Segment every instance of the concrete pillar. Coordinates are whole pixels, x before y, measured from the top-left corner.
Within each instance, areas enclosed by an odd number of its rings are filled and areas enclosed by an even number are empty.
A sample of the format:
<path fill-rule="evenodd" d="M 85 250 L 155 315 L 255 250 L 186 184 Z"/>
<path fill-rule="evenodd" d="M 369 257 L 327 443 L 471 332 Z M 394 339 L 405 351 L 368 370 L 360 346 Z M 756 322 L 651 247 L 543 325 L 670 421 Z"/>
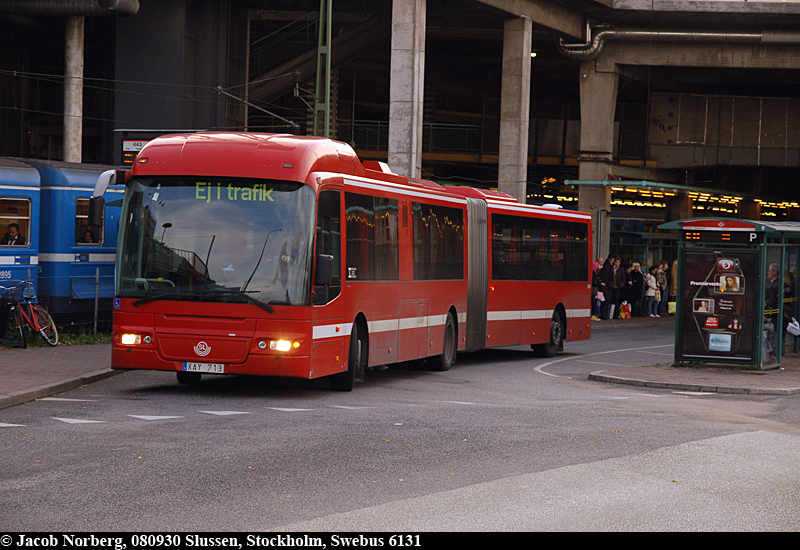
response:
<path fill-rule="evenodd" d="M 504 30 L 501 101 L 500 140 L 498 175 L 498 189 L 515 197 L 521 204 L 526 202 L 527 189 L 528 143 L 530 114 L 531 50 L 532 23 L 530 18 L 523 16 L 505 21 Z"/>
<path fill-rule="evenodd" d="M 618 85 L 618 74 L 615 70 L 610 72 L 598 71 L 594 60 L 581 62 L 580 81 L 581 128 L 579 164 L 579 181 L 606 181 L 613 158 L 614 123 Z M 609 249 L 610 224 L 609 220 L 611 193 L 609 186 L 581 186 L 579 190 L 579 209 L 593 214 L 593 221 L 595 256 L 607 256 Z"/>
<path fill-rule="evenodd" d="M 424 89 L 426 13 L 426 0 L 392 0 L 391 68 L 389 118 L 388 165 L 396 173 L 417 178 L 421 177 Z"/>
<path fill-rule="evenodd" d="M 65 68 L 64 97 L 63 147 L 63 161 L 80 163 L 82 159 L 83 74 L 84 70 L 84 29 L 85 21 L 83 17 L 68 17 L 66 23 Z"/>
<path fill-rule="evenodd" d="M 674 197 L 669 197 L 666 201 L 667 209 L 665 222 L 694 218 L 693 217 L 693 199 L 687 195 L 677 195 Z"/>
<path fill-rule="evenodd" d="M 756 221 L 760 219 L 761 212 L 760 211 L 760 204 L 751 199 L 745 199 L 740 201 L 738 207 L 738 213 L 739 219 L 750 220 Z"/>

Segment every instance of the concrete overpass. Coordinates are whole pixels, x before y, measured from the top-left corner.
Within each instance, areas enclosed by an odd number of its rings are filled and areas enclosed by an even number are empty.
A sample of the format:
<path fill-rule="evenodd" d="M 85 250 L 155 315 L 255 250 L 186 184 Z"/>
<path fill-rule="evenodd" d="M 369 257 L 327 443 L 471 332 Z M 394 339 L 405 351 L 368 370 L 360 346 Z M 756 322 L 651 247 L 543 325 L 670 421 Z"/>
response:
<path fill-rule="evenodd" d="M 784 192 L 759 171 L 766 167 L 785 168 L 800 188 L 800 40 L 800 5 L 797 1 L 679 0 L 372 0 L 336 0 L 334 20 L 354 16 L 353 23 L 337 36 L 333 55 L 343 63 L 364 52 L 381 52 L 358 76 L 374 94 L 361 102 L 375 113 L 373 120 L 388 121 L 387 159 L 395 171 L 420 177 L 427 158 L 422 151 L 425 111 L 431 109 L 425 75 L 433 60 L 453 90 L 486 102 L 499 94 L 497 128 L 481 138 L 500 144 L 480 153 L 482 162 L 496 167 L 497 186 L 524 201 L 532 183 L 532 165 L 542 166 L 542 142 L 550 138 L 562 146 L 555 162 L 576 172 L 562 178 L 581 183 L 620 179 L 735 189 L 721 181 L 695 181 L 697 169 L 727 167 L 726 177 L 753 194 Z M 128 2 L 139 8 L 109 23 L 90 25 L 93 36 L 113 36 L 115 44 L 102 48 L 104 78 L 115 83 L 98 110 L 83 115 L 83 125 L 96 124 L 93 135 L 116 144 L 99 148 L 119 151 L 119 128 L 168 129 L 243 128 L 242 102 L 215 92 L 220 86 L 232 95 L 273 100 L 274 96 L 291 96 L 292 78 L 273 78 L 299 69 L 309 75 L 314 55 L 297 55 L 260 71 L 248 66 L 249 31 L 258 18 L 292 17 L 292 10 L 318 11 L 320 0 L 202 0 L 198 2 Z M 61 56 L 50 47 L 60 40 L 53 32 L 52 15 L 42 16 L 40 9 L 56 10 L 61 17 L 81 15 L 91 19 L 106 0 L 50 0 L 46 2 L 6 2 L 0 10 L 5 50 L 1 60 L 8 69 L 0 95 L 4 128 L 17 127 L 18 136 L 0 139 L 5 154 L 24 156 L 39 127 L 55 126 L 47 117 L 60 109 L 46 103 L 46 83 L 34 79 Z M 607 228 L 599 213 L 610 210 L 611 186 L 579 185 L 579 208 L 595 213 L 598 228 Z M 574 92 L 580 115 L 532 115 L 544 93 L 555 103 Z M 631 131 L 620 112 L 633 88 L 647 103 Z M 668 216 L 687 217 L 692 198 L 677 195 L 668 206 Z M 545 44 L 556 58 L 531 66 L 531 44 Z M 446 48 L 452 36 L 466 37 L 471 51 L 456 56 Z M 485 130 L 488 118 L 479 104 L 468 113 Z M 37 66 L 31 47 L 47 40 L 48 49 Z M 548 135 L 538 125 L 549 116 L 557 129 Z M 634 162 L 622 150 L 626 139 L 635 144 Z M 390 66 L 384 81 L 373 68 L 383 61 Z M 473 181 L 454 169 L 450 181 Z M 495 174 L 477 179 L 494 185 Z M 85 13 L 62 12 L 81 5 Z M 608 242 L 598 239 L 602 255 Z"/>
<path fill-rule="evenodd" d="M 642 66 L 689 67 L 759 70 L 770 69 L 795 70 L 800 68 L 800 32 L 793 30 L 800 19 L 800 3 L 658 0 L 609 0 L 562 2 L 547 0 L 479 0 L 509 15 L 504 24 L 498 188 L 525 202 L 527 181 L 531 59 L 531 35 L 533 25 L 545 28 L 559 38 L 561 54 L 579 62 L 581 128 L 578 180 L 590 182 L 615 178 L 614 126 L 620 75 L 640 79 Z M 392 66 L 389 165 L 399 172 L 420 176 L 426 6 L 425 0 L 393 0 L 392 25 Z M 610 186 L 580 186 L 579 209 L 595 214 L 595 226 L 602 235 L 608 235 L 608 218 L 599 214 L 610 211 Z M 690 197 L 677 197 L 669 207 L 679 218 L 692 210 Z M 599 239 L 599 255 L 608 254 L 608 241 Z M 794 124 L 786 124 L 783 134 L 788 144 Z M 647 179 L 646 168 L 639 179 Z"/>

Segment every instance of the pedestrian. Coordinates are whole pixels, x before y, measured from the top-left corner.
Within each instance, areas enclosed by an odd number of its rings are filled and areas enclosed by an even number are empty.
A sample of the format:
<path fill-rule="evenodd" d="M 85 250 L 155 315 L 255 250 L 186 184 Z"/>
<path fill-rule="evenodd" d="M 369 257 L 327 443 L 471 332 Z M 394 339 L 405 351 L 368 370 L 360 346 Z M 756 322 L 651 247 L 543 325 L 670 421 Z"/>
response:
<path fill-rule="evenodd" d="M 611 288 L 612 297 L 611 300 L 611 304 L 614 309 L 610 308 L 610 317 L 615 318 L 620 318 L 619 312 L 621 301 L 621 294 L 626 282 L 624 269 L 621 266 L 621 261 L 619 258 L 615 258 L 613 266 L 613 276 Z"/>
<path fill-rule="evenodd" d="M 645 310 L 650 317 L 661 317 L 657 312 L 658 304 L 655 300 L 656 293 L 658 289 L 657 274 L 657 266 L 650 266 L 649 272 L 645 275 L 644 280 L 646 290 L 645 291 Z"/>
<path fill-rule="evenodd" d="M 629 265 L 621 269 L 624 274 L 624 282 L 620 291 L 620 313 L 625 315 L 625 318 L 631 318 L 633 312 L 631 304 L 632 304 L 632 288 L 633 282 L 631 274 L 633 269 L 631 265 Z"/>
<path fill-rule="evenodd" d="M 633 265 L 630 275 L 631 281 L 631 287 L 630 294 L 632 315 L 636 317 L 642 316 L 642 305 L 644 290 L 644 279 L 640 264 L 636 261 Z"/>
<path fill-rule="evenodd" d="M 591 319 L 595 321 L 599 321 L 601 320 L 599 316 L 600 310 L 603 300 L 598 299 L 601 297 L 605 298 L 601 291 L 600 268 L 600 263 L 596 261 L 593 265 L 592 280 L 592 310 Z"/>
<path fill-rule="evenodd" d="M 666 260 L 662 260 L 658 265 L 656 273 L 657 282 L 659 290 L 659 296 L 656 313 L 660 316 L 667 314 L 668 290 L 669 289 L 668 274 L 668 263 Z"/>
<path fill-rule="evenodd" d="M 679 260 L 675 259 L 672 264 L 671 271 L 671 280 L 669 294 L 669 303 L 676 303 L 677 299 L 678 261 Z M 675 314 L 674 310 L 671 314 L 671 316 Z"/>
<path fill-rule="evenodd" d="M 600 315 L 601 319 L 609 319 L 612 296 L 612 286 L 614 275 L 613 270 L 614 256 L 608 256 L 600 269 L 599 274 L 601 283 L 600 290 L 605 294 L 605 300 L 601 306 Z"/>

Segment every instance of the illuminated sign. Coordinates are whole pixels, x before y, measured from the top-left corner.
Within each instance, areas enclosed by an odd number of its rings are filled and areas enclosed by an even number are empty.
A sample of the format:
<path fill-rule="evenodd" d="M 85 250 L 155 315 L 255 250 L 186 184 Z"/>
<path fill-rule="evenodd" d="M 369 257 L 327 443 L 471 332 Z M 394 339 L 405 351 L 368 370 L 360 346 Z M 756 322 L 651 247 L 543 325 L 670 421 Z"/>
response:
<path fill-rule="evenodd" d="M 728 231 L 710 230 L 706 231 L 694 230 L 684 230 L 682 233 L 682 240 L 686 242 L 726 243 L 746 244 L 763 243 L 763 233 L 752 231 Z"/>
<path fill-rule="evenodd" d="M 148 140 L 122 140 L 122 166 L 131 166 L 133 163 L 136 157 L 141 150 L 148 142 Z"/>
<path fill-rule="evenodd" d="M 272 202 L 275 200 L 271 196 L 273 188 L 267 188 L 266 184 L 256 184 L 251 187 L 247 186 L 236 186 L 230 183 L 224 185 L 218 182 L 216 184 L 211 182 L 195 182 L 195 198 L 208 203 L 213 200 L 218 201 L 255 201 L 253 202 L 268 201 Z"/>

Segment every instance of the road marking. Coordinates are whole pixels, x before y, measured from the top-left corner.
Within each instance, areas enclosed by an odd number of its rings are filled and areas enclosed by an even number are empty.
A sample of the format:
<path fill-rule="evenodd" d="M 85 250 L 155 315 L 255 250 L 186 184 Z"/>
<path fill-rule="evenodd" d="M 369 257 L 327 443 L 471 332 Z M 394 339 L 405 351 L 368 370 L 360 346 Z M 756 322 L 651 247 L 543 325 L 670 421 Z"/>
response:
<path fill-rule="evenodd" d="M 647 347 L 605 351 L 606 352 L 598 352 L 587 355 L 583 357 L 589 357 L 614 353 L 621 353 L 633 351 L 640 351 L 674 346 L 674 344 L 669 344 L 667 345 L 651 346 Z M 565 357 L 563 358 L 547 362 L 534 368 L 534 371 L 544 375 L 559 378 L 565 378 L 565 376 L 557 375 L 543 371 L 543 369 L 552 365 L 565 361 L 574 360 L 574 357 Z"/>
<path fill-rule="evenodd" d="M 84 424 L 101 423 L 105 423 L 105 421 L 90 420 L 76 419 L 65 418 L 51 417 L 52 418 L 59 421 L 71 424 Z"/>
<path fill-rule="evenodd" d="M 12 424 L 0 423 L 0 428 L 9 427 L 24 427 L 25 425 Z"/>
<path fill-rule="evenodd" d="M 127 416 L 147 421 L 158 420 L 175 419 L 184 418 L 181 416 L 161 416 L 139 415 L 129 415 Z"/>
<path fill-rule="evenodd" d="M 348 406 L 334 405 L 329 406 L 332 408 L 336 408 L 348 410 L 355 410 L 368 409 L 372 409 L 376 407 L 358 406 Z"/>
<path fill-rule="evenodd" d="M 265 408 L 282 412 L 303 412 L 312 411 L 316 409 L 291 408 L 269 407 L 268 407 L 265 407 Z"/>
<path fill-rule="evenodd" d="M 63 398 L 49 397 L 44 397 L 39 399 L 39 401 L 49 401 L 72 402 L 96 402 L 96 400 L 84 399 Z"/>
<path fill-rule="evenodd" d="M 477 403 L 470 402 L 450 401 L 443 401 L 446 403 L 456 404 L 465 405 L 476 405 Z"/>
<path fill-rule="evenodd" d="M 707 392 L 685 391 L 675 391 L 671 393 L 693 396 L 697 396 L 718 395 L 716 392 Z"/>
<path fill-rule="evenodd" d="M 222 416 L 245 414 L 250 414 L 249 412 L 233 411 L 202 411 L 202 410 L 198 412 L 214 415 L 221 416 Z"/>
<path fill-rule="evenodd" d="M 576 362 L 591 364 L 596 365 L 610 366 L 621 367 L 631 367 L 634 365 L 628 365 L 609 363 L 596 362 L 590 361 L 576 360 Z"/>
<path fill-rule="evenodd" d="M 674 357 L 674 353 L 669 353 L 671 354 L 657 352 L 647 351 L 643 351 L 640 353 L 647 354 L 656 355 L 670 357 Z"/>

